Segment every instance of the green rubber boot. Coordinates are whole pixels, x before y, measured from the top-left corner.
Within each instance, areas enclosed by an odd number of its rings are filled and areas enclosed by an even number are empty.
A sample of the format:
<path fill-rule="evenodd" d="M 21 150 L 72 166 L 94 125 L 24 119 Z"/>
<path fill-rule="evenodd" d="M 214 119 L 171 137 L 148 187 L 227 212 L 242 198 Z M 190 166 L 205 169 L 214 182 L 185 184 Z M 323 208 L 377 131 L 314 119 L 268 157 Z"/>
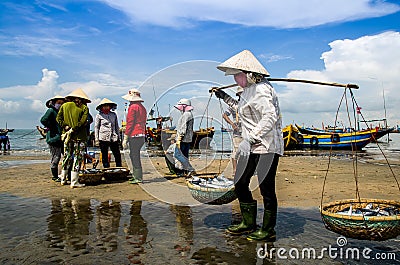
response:
<path fill-rule="evenodd" d="M 242 221 L 240 224 L 234 225 L 229 226 L 226 231 L 231 234 L 238 235 L 244 234 L 247 233 L 255 231 L 256 225 L 257 205 L 257 201 L 254 201 L 250 203 L 246 203 L 240 202 L 240 206 L 242 217 Z"/>
<path fill-rule="evenodd" d="M 267 210 L 264 210 L 263 222 L 262 227 L 258 230 L 248 235 L 247 239 L 251 241 L 253 240 L 258 241 L 267 241 L 272 242 L 276 240 L 276 234 L 275 230 L 276 220 L 276 212 L 271 211 Z"/>
<path fill-rule="evenodd" d="M 129 183 L 132 184 L 138 184 L 144 182 L 142 181 L 143 177 L 142 169 L 140 168 L 137 169 L 133 169 L 133 172 L 132 177 L 133 178 L 129 179 Z"/>

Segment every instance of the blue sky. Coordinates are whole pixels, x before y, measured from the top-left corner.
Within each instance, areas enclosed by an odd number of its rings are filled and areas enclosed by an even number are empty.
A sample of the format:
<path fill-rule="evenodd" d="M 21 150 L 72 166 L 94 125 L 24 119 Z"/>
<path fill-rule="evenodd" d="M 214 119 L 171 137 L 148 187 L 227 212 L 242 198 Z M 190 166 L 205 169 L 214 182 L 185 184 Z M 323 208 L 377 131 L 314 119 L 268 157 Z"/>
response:
<path fill-rule="evenodd" d="M 398 108 L 400 101 L 400 59 L 400 5 L 399 1 L 337 0 L 236 1 L 184 0 L 156 1 L 98 0 L 85 1 L 39 0 L 20 1 L 2 0 L 0 7 L 0 127 L 4 127 L 6 122 L 12 128 L 32 128 L 39 123 L 39 119 L 46 109 L 44 105 L 47 99 L 56 94 L 65 95 L 78 87 L 83 89 L 93 101 L 89 105 L 92 114 L 96 113 L 95 107 L 104 96 L 118 103 L 119 120 L 124 118 L 124 101 L 121 97 L 131 88 L 140 88 L 148 111 L 158 97 L 158 111 L 164 116 L 172 110 L 171 115 L 175 117 L 179 114 L 171 108 L 182 96 L 192 99 L 199 125 L 200 118 L 205 113 L 212 117 L 215 127 L 221 119 L 221 106 L 213 97 L 210 102 L 208 89 L 215 84 L 230 84 L 234 81 L 215 68 L 218 63 L 245 49 L 252 51 L 273 77 L 282 78 L 286 77 L 345 83 L 357 83 L 361 88 L 354 93 L 366 119 L 380 119 L 384 117 L 383 104 L 383 92 L 386 100 L 387 116 L 390 125 L 400 124 Z M 284 125 L 294 122 L 307 125 L 333 124 L 343 89 L 338 88 L 284 83 L 273 83 L 279 96 Z M 345 110 L 339 117 L 340 122 L 346 123 Z"/>

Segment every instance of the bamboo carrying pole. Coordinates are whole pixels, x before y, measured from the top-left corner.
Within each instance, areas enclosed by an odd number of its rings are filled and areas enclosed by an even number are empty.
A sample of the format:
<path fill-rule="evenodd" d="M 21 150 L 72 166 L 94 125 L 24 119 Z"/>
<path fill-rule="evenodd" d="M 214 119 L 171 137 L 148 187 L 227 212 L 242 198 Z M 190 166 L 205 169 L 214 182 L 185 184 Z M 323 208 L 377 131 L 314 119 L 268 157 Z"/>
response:
<path fill-rule="evenodd" d="M 292 82 L 305 83 L 321 85 L 333 86 L 338 87 L 342 87 L 354 89 L 358 89 L 359 87 L 358 85 L 354 84 L 343 84 L 331 82 L 324 82 L 308 80 L 299 79 L 287 78 L 267 78 L 268 81 L 273 82 Z M 231 84 L 233 85 L 229 85 L 218 87 L 213 87 L 208 91 L 211 93 L 216 90 L 219 89 L 224 89 L 237 86 L 237 84 Z"/>

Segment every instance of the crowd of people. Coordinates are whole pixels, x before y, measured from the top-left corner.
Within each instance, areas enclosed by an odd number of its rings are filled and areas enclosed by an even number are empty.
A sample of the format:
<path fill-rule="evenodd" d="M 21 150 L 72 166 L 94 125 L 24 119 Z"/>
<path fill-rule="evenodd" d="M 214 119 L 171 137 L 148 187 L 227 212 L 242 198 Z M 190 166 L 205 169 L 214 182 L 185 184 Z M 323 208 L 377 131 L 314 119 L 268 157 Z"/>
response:
<path fill-rule="evenodd" d="M 94 121 L 87 106 L 91 101 L 85 92 L 81 89 L 76 89 L 65 97 L 57 95 L 46 102 L 47 110 L 41 119 L 41 123 L 47 128 L 46 141 L 49 146 L 51 157 L 51 179 L 65 186 L 70 178 L 70 188 L 84 187 L 84 184 L 79 183 L 79 172 L 86 158 L 92 159 L 87 153 L 87 145 L 90 132 L 90 124 Z M 118 104 L 104 97 L 96 108 L 98 112 L 95 117 L 94 131 L 95 143 L 100 149 L 100 155 L 103 168 L 110 168 L 110 163 L 109 149 L 112 153 L 117 167 L 122 167 L 122 162 L 120 146 L 129 151 L 130 160 L 132 165 L 130 183 L 134 184 L 143 183 L 143 173 L 140 152 L 145 142 L 146 133 L 147 113 L 139 90 L 131 89 L 122 98 L 130 102 L 126 117 L 126 125 L 121 136 L 117 113 L 115 111 Z M 189 176 L 195 172 L 189 161 L 189 150 L 193 135 L 193 119 L 191 102 L 187 99 L 181 99 L 175 107 L 182 113 L 177 126 L 177 133 L 174 137 L 172 157 L 168 165 L 173 174 Z M 63 158 L 60 175 L 58 167 L 63 154 Z"/>
<path fill-rule="evenodd" d="M 248 234 L 248 240 L 274 240 L 277 210 L 277 201 L 275 189 L 275 177 L 279 159 L 283 152 L 282 122 L 278 99 L 274 89 L 267 79 L 269 73 L 250 51 L 244 50 L 216 67 L 227 75 L 232 75 L 238 86 L 236 100 L 221 89 L 215 88 L 212 92 L 229 106 L 223 117 L 233 127 L 233 139 L 234 149 L 232 155 L 235 189 L 241 209 L 242 223 L 227 227 L 227 232 L 235 235 Z M 65 97 L 55 96 L 46 103 L 48 110 L 40 121 L 49 129 L 46 139 L 51 151 L 51 170 L 53 180 L 66 184 L 68 175 L 71 176 L 71 187 L 82 187 L 78 180 L 79 169 L 84 157 L 86 147 L 89 111 L 87 104 L 91 102 L 87 95 L 80 88 Z M 147 115 L 139 89 L 132 89 L 122 98 L 130 102 L 126 118 L 126 127 L 122 139 L 120 139 L 118 120 L 115 110 L 118 105 L 105 97 L 95 109 L 99 111 L 95 118 L 95 140 L 101 150 L 103 168 L 110 167 L 108 148 L 113 153 L 117 167 L 122 165 L 119 144 L 122 140 L 123 149 L 129 149 L 132 166 L 130 184 L 142 183 L 143 179 L 140 151 L 145 142 Z M 171 174 L 190 176 L 196 173 L 189 160 L 189 150 L 193 135 L 193 107 L 189 99 L 181 99 L 174 107 L 180 111 L 181 115 L 177 123 L 176 134 L 169 136 L 170 146 L 165 152 L 166 162 Z M 256 173 L 264 205 L 263 222 L 260 229 L 256 230 L 257 203 L 249 189 L 250 178 Z M 64 152 L 60 178 L 58 178 L 58 164 Z"/>

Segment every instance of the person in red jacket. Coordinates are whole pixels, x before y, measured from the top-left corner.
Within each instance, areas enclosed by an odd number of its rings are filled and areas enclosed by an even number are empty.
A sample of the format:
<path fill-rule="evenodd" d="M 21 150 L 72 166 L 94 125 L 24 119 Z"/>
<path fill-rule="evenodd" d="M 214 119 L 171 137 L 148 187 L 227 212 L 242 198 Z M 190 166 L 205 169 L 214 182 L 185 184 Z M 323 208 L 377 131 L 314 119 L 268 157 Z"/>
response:
<path fill-rule="evenodd" d="M 136 89 L 132 89 L 125 95 L 121 97 L 124 99 L 130 101 L 126 119 L 126 130 L 125 128 L 123 143 L 122 143 L 124 150 L 129 146 L 130 153 L 130 157 L 133 169 L 132 170 L 132 177 L 129 183 L 133 184 L 137 184 L 142 182 L 143 178 L 142 168 L 140 156 L 140 151 L 145 142 L 146 125 L 147 115 L 146 110 L 142 104 L 143 100 L 140 96 L 140 91 Z"/>

